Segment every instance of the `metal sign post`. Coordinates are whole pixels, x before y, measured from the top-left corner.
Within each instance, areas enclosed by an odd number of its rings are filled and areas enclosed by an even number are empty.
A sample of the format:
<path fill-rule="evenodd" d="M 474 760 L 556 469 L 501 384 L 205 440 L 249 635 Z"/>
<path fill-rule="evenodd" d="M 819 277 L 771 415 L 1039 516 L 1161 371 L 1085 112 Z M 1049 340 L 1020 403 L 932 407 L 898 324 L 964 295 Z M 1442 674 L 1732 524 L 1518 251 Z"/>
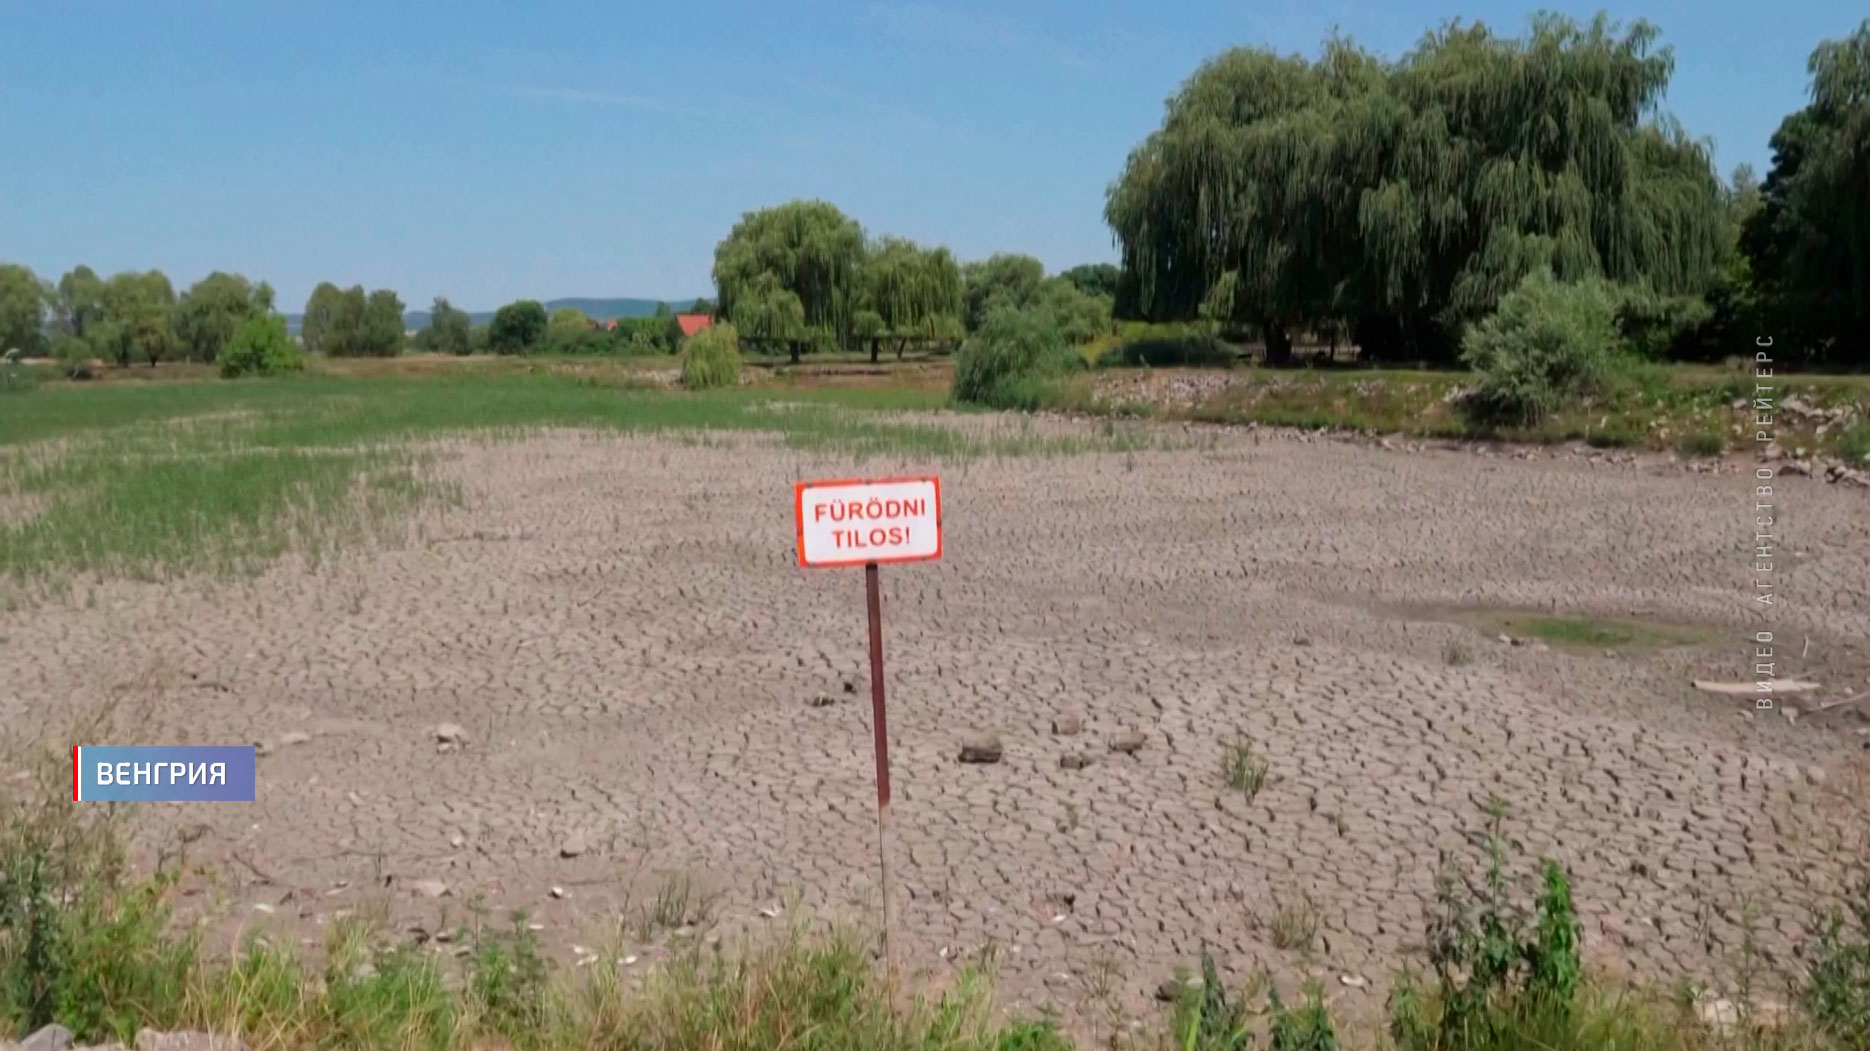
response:
<path fill-rule="evenodd" d="M 799 483 L 795 492 L 800 567 L 813 568 L 859 565 L 864 566 L 877 796 L 878 845 L 883 922 L 882 947 L 888 973 L 894 979 L 897 969 L 891 941 L 894 919 L 890 856 L 890 786 L 879 563 L 937 560 L 942 551 L 939 478 L 927 477 L 873 480 L 842 480 Z"/>
<path fill-rule="evenodd" d="M 890 788 L 884 665 L 883 661 L 880 583 L 878 563 L 870 562 L 865 565 L 865 576 L 877 799 L 877 817 L 883 924 L 882 941 L 887 970 L 893 978 L 896 973 L 896 963 L 890 940 L 894 924 L 889 847 Z"/>

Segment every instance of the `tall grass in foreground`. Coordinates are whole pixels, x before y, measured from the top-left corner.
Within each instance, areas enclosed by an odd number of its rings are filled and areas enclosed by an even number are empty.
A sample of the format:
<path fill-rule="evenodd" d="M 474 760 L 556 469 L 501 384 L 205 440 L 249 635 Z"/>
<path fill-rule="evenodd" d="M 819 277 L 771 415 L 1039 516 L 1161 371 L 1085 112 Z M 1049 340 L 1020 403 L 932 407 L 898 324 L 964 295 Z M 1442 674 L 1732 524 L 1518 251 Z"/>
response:
<path fill-rule="evenodd" d="M 252 936 L 225 958 L 173 921 L 170 875 L 136 878 L 125 867 L 118 810 L 65 800 L 61 762 L 40 763 L 38 783 L 7 781 L 0 799 L 0 1039 L 57 1021 L 86 1041 L 131 1040 L 141 1026 L 235 1032 L 257 1048 L 458 1051 L 503 1046 L 524 1050 L 701 1051 L 800 1048 L 824 1051 L 1069 1051 L 1069 1041 L 1049 1022 L 1003 1018 L 995 1010 L 986 973 L 963 969 L 945 993 L 916 996 L 881 979 L 865 947 L 851 937 L 793 935 L 731 955 L 689 949 L 637 979 L 614 947 L 588 968 L 555 970 L 520 913 L 501 923 L 476 912 L 450 942 L 464 950 L 458 959 L 387 940 L 359 921 L 333 927 L 320 966 L 309 965 L 292 943 Z M 1725 1033 L 1702 1026 L 1689 1009 L 1626 987 L 1589 980 L 1580 966 L 1569 882 L 1560 866 L 1547 861 L 1529 901 L 1509 871 L 1499 809 L 1490 822 L 1478 887 L 1450 874 L 1429 929 L 1430 978 L 1405 976 L 1390 999 L 1387 1047 L 1400 1051 L 1857 1051 L 1870 1046 L 1870 884 L 1825 926 L 1806 954 L 1811 973 L 1794 1016 L 1766 1027 L 1743 1023 Z M 1184 1051 L 1333 1051 L 1345 1043 L 1320 987 L 1309 985 L 1288 1002 L 1263 973 L 1233 992 L 1205 951 L 1200 970 L 1155 1030 L 1111 1041 L 1111 1046 Z"/>

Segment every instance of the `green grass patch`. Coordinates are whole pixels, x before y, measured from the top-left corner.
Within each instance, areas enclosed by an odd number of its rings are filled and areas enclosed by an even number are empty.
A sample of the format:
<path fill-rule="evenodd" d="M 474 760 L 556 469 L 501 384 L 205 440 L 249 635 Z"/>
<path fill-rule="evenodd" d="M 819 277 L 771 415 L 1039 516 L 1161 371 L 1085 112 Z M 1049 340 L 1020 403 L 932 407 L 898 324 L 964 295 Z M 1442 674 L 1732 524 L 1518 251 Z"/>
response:
<path fill-rule="evenodd" d="M 1661 625 L 1623 618 L 1572 617 L 1530 614 L 1499 613 L 1479 615 L 1482 630 L 1519 638 L 1538 639 L 1556 647 L 1599 651 L 1609 649 L 1642 650 L 1699 643 L 1707 639 L 1705 632 L 1679 626 Z"/>
<path fill-rule="evenodd" d="M 0 510 L 29 508 L 0 517 L 0 580 L 96 571 L 156 579 L 171 571 L 247 572 L 293 549 L 317 558 L 337 544 L 384 534 L 410 507 L 455 497 L 454 489 L 431 480 L 417 442 L 457 435 L 514 436 L 549 427 L 706 436 L 720 432 L 773 434 L 791 448 L 858 456 L 895 455 L 950 462 L 982 456 L 1063 455 L 1094 450 L 1135 451 L 1161 442 L 1130 430 L 1077 438 L 1040 434 L 1026 424 L 974 428 L 903 417 L 942 409 L 943 391 L 882 388 L 733 389 L 693 392 L 642 389 L 625 377 L 466 372 L 426 376 L 298 376 L 229 382 L 48 387 L 10 399 L 0 417 Z"/>

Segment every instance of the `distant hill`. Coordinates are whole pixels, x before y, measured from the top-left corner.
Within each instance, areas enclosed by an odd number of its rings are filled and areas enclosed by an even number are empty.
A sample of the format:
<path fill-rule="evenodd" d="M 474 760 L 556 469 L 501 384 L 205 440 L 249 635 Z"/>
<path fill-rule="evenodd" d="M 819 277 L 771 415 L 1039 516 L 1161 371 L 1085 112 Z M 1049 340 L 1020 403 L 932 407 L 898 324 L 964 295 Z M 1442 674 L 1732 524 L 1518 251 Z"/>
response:
<path fill-rule="evenodd" d="M 637 298 L 601 298 L 571 297 L 545 301 L 544 305 L 548 313 L 567 307 L 579 310 L 588 316 L 600 320 L 653 315 L 663 301 Z M 405 329 L 413 331 L 425 329 L 430 324 L 430 314 L 426 309 L 405 313 Z M 694 303 L 696 296 L 683 299 L 666 301 L 675 313 L 685 312 Z M 296 334 L 300 332 L 303 316 L 299 313 L 285 314 L 290 334 Z M 473 324 L 483 324 L 491 321 L 495 311 L 478 311 L 468 313 Z"/>

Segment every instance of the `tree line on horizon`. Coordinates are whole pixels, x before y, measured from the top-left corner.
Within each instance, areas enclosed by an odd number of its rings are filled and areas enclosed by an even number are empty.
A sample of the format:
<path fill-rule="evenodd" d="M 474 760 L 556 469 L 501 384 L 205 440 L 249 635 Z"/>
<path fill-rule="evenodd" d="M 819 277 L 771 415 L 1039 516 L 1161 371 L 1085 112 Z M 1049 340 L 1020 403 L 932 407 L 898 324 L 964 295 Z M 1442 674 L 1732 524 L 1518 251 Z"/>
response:
<path fill-rule="evenodd" d="M 1188 324 L 1239 341 L 1261 342 L 1277 364 L 1302 340 L 1349 341 L 1369 360 L 1457 361 L 1464 341 L 1517 289 L 1545 274 L 1559 293 L 1586 282 L 1614 315 L 1620 343 L 1649 359 L 1710 360 L 1747 350 L 1756 335 L 1774 335 L 1782 358 L 1844 368 L 1870 366 L 1870 21 L 1810 54 L 1811 99 L 1772 135 L 1773 165 L 1763 182 L 1743 165 L 1724 181 L 1713 172 L 1710 149 L 1660 108 L 1675 62 L 1653 25 L 1539 15 L 1523 37 L 1501 37 L 1482 24 L 1448 23 L 1394 61 L 1333 35 L 1316 59 L 1237 47 L 1205 61 L 1167 103 L 1161 126 L 1132 151 L 1107 194 L 1105 213 L 1122 260 L 1048 275 L 1038 259 L 1009 252 L 962 264 L 946 248 L 876 236 L 828 202 L 804 199 L 745 213 L 714 251 L 712 316 L 732 322 L 744 344 L 790 354 L 956 346 L 998 309 L 1028 312 L 1072 343 L 1109 334 L 1116 319 Z M 160 270 L 101 276 L 80 265 L 52 284 L 20 265 L 0 265 L 0 347 L 111 361 L 216 360 L 244 319 L 275 311 L 271 286 L 216 271 L 178 295 Z M 673 352 L 682 339 L 668 311 L 607 326 L 527 300 L 505 305 L 486 326 L 437 297 L 428 327 L 409 341 L 396 293 L 323 283 L 311 294 L 301 337 L 306 351 L 337 356 L 398 354 L 409 344 L 436 352 Z"/>

